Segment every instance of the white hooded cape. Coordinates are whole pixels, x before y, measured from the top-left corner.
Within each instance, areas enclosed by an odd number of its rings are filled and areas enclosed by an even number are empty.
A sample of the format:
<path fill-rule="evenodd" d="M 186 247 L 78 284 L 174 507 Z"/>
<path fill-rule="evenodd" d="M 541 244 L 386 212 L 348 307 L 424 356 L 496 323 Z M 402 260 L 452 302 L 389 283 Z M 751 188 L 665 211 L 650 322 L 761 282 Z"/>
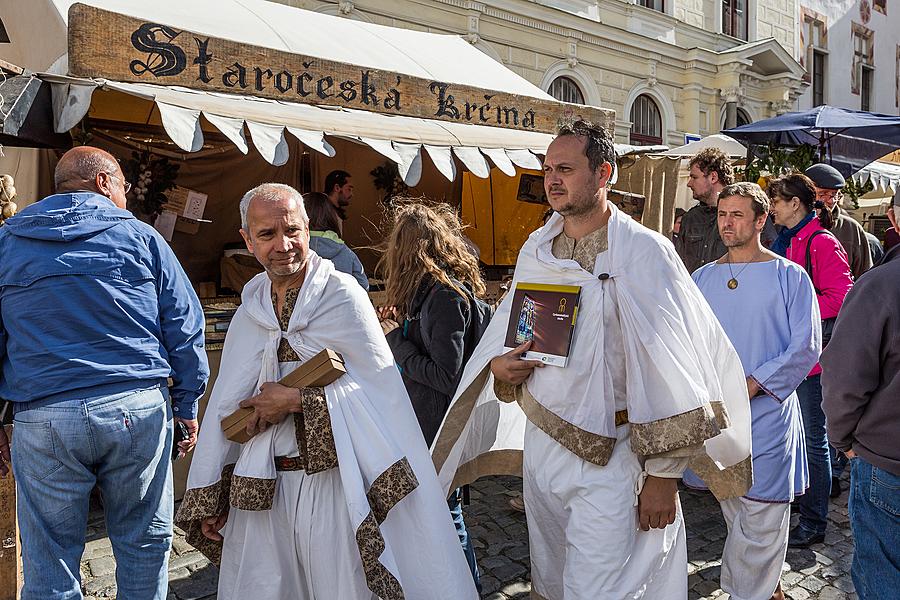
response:
<path fill-rule="evenodd" d="M 594 452 L 582 458 L 604 465 L 615 439 L 615 408 L 611 382 L 603 357 L 603 303 L 609 300 L 608 286 L 614 285 L 625 348 L 627 408 L 635 454 L 646 456 L 704 443 L 705 453 L 694 457 L 691 464 L 720 499 L 743 495 L 751 484 L 749 398 L 740 358 L 668 240 L 639 224 L 610 204 L 612 212 L 608 225 L 608 250 L 598 254 L 593 274 L 585 271 L 573 260 L 556 259 L 551 252 L 552 240 L 563 231 L 563 217 L 556 215 L 529 237 L 519 254 L 513 282 L 543 283 L 581 286 L 581 297 L 568 366 L 536 368 L 526 384 L 531 405 L 519 399 L 536 425 L 577 454 L 589 447 Z M 503 352 L 513 293 L 503 300 L 465 369 L 459 386 L 431 451 L 444 490 L 489 474 L 520 474 L 526 416 L 519 404 L 497 401 L 489 361 Z"/>
<path fill-rule="evenodd" d="M 399 373 L 368 297 L 355 280 L 334 270 L 333 264 L 311 252 L 307 272 L 285 338 L 303 361 L 327 347 L 343 355 L 347 373 L 325 389 L 327 410 L 348 513 L 370 590 L 383 599 L 473 598 L 477 595 L 428 452 Z M 278 363 L 277 349 L 282 333 L 272 305 L 270 280 L 264 272 L 251 280 L 242 291 L 242 304 L 232 320 L 225 342 L 220 369 L 204 419 L 189 475 L 187 493 L 175 521 L 188 533 L 188 540 L 216 562 L 222 550 L 200 534 L 199 520 L 223 512 L 228 503 L 244 510 L 269 510 L 275 487 L 275 438 L 295 426 L 291 417 L 242 445 L 226 440 L 219 423 L 238 407 L 239 402 L 255 394 L 263 382 L 276 381 L 299 363 Z M 308 428 L 313 415 L 305 415 Z"/>

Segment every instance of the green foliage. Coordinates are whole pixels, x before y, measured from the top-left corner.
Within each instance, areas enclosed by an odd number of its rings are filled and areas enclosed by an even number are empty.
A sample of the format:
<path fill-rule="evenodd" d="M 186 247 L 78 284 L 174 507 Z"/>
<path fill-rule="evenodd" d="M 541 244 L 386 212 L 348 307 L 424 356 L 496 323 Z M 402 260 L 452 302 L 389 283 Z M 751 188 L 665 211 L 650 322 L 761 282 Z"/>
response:
<path fill-rule="evenodd" d="M 870 180 L 862 185 L 858 184 L 851 178 L 846 181 L 846 184 L 842 191 L 844 199 L 849 199 L 852 204 L 852 209 L 855 210 L 859 208 L 859 198 L 874 189 L 874 186 Z"/>
<path fill-rule="evenodd" d="M 753 159 L 739 173 L 744 181 L 756 182 L 763 174 L 777 176 L 789 172 L 802 172 L 817 161 L 817 147 L 807 144 L 796 147 L 781 147 L 771 144 L 764 146 L 756 146 Z"/>
<path fill-rule="evenodd" d="M 406 194 L 409 189 L 400 176 L 397 164 L 392 161 L 387 161 L 381 166 L 377 167 L 370 172 L 376 189 L 384 191 L 383 200 L 384 204 L 390 204 L 391 199 L 395 196 Z"/>

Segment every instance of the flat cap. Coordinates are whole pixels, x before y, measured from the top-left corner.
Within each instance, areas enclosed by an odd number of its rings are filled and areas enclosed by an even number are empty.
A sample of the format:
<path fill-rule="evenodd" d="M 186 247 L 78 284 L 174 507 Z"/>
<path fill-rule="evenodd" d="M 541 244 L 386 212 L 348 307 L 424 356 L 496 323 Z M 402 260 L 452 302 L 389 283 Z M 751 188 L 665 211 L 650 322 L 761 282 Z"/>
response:
<path fill-rule="evenodd" d="M 828 164 L 820 163 L 812 166 L 807 169 L 804 174 L 811 179 L 816 187 L 823 189 L 841 189 L 845 187 L 846 183 L 845 179 L 838 170 Z"/>

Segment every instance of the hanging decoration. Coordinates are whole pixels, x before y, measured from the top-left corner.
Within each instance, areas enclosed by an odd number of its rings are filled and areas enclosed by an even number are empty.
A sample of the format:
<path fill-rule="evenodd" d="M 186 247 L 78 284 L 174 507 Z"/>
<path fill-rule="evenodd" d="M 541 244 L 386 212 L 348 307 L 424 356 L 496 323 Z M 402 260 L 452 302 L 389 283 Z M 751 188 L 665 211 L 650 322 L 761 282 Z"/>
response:
<path fill-rule="evenodd" d="M 138 210 L 152 223 L 162 211 L 162 207 L 167 201 L 167 192 L 175 187 L 179 168 L 178 164 L 165 157 L 156 156 L 147 151 L 140 152 L 134 151 L 131 159 L 125 162 L 123 169 L 126 179 L 133 184 L 132 197 Z"/>
<path fill-rule="evenodd" d="M 387 161 L 382 165 L 377 167 L 370 172 L 376 189 L 383 190 L 382 202 L 389 207 L 392 203 L 392 198 L 400 195 L 404 195 L 408 192 L 409 188 L 400 176 L 397 164 L 391 161 Z"/>
<path fill-rule="evenodd" d="M 17 194 L 15 186 L 14 179 L 11 175 L 5 174 L 0 177 L 0 226 L 9 218 L 16 214 L 18 206 L 15 201 Z"/>

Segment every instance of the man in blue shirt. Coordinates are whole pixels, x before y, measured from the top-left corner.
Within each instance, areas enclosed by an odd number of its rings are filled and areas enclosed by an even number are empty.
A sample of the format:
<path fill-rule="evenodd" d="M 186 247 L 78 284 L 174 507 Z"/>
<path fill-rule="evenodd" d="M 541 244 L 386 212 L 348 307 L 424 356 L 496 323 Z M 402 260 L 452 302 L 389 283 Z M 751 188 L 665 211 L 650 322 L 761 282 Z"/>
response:
<path fill-rule="evenodd" d="M 24 573 L 23 600 L 81 598 L 79 564 L 83 551 L 90 492 L 96 484 L 102 490 L 109 534 L 117 564 L 119 598 L 166 598 L 167 564 L 172 535 L 173 499 L 171 462 L 174 419 L 185 424 L 191 436 L 179 445 L 180 452 L 188 452 L 195 444 L 197 400 L 204 392 L 209 373 L 204 348 L 202 308 L 172 250 L 160 235 L 125 209 L 128 185 L 116 160 L 107 152 L 87 146 L 72 149 L 60 159 L 54 175 L 57 193 L 24 209 L 0 230 L 0 397 L 11 402 L 15 414 L 12 466 L 18 482 L 17 495 Z M 0 471 L 5 475 L 10 452 L 5 434 L 0 434 Z"/>

